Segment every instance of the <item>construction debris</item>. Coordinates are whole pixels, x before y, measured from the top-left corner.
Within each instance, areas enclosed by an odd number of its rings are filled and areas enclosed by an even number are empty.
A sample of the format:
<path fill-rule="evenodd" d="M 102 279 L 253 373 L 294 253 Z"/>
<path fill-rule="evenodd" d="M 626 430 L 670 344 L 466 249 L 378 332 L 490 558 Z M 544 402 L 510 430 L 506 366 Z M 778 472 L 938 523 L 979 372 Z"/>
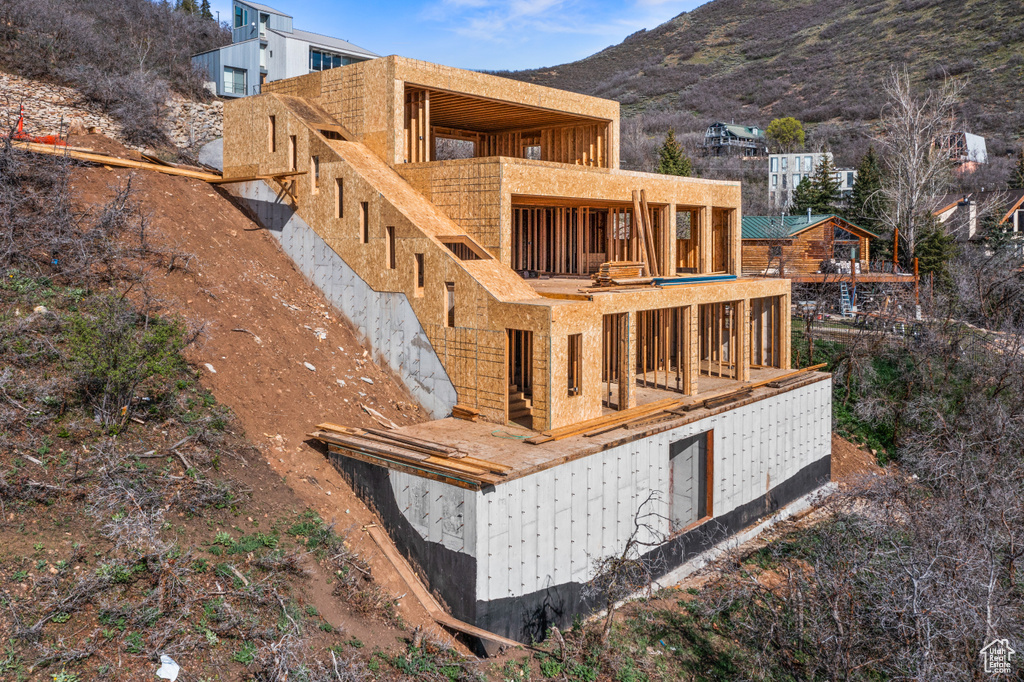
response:
<path fill-rule="evenodd" d="M 393 469 L 407 472 L 467 489 L 476 490 L 499 483 L 511 471 L 510 467 L 474 458 L 454 448 L 429 441 L 387 431 L 352 428 L 329 423 L 317 425 L 318 430 L 307 435 L 326 444 L 329 452 Z"/>

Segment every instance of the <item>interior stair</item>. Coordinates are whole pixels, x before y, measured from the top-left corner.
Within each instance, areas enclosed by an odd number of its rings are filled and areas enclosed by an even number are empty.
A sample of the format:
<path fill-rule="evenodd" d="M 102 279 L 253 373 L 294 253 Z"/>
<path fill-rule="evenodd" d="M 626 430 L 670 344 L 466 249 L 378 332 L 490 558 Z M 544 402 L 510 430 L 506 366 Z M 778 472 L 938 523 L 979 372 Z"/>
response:
<path fill-rule="evenodd" d="M 510 386 L 508 400 L 508 420 L 512 421 L 526 417 L 532 418 L 532 400 L 526 397 L 524 393 L 519 390 L 517 386 Z"/>

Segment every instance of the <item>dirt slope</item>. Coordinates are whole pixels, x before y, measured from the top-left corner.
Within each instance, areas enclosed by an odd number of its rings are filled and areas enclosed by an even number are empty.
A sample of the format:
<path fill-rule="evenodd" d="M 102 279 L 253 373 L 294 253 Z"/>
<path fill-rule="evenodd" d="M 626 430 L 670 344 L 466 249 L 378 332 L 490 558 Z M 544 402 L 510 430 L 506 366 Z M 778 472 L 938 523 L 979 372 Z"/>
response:
<path fill-rule="evenodd" d="M 304 441 L 315 424 L 325 421 L 357 426 L 379 426 L 359 405 L 365 404 L 401 426 L 428 418 L 394 376 L 377 365 L 360 344 L 353 329 L 303 277 L 273 239 L 232 204 L 227 194 L 199 181 L 141 171 L 131 180 L 150 218 L 151 238 L 163 247 L 191 255 L 186 268 L 152 274 L 150 291 L 134 293 L 153 296 L 170 312 L 179 314 L 203 332 L 188 358 L 205 373 L 203 381 L 219 401 L 232 409 L 248 436 L 280 478 L 280 491 L 270 487 L 259 496 L 287 495 L 286 485 L 342 534 L 350 534 L 356 550 L 369 561 L 376 579 L 398 596 L 409 591 L 366 534 L 357 530 L 375 519 L 322 454 Z M 117 183 L 127 181 L 130 171 L 84 166 L 74 174 L 75 189 L 84 207 L 101 205 Z M 70 144 L 127 157 L 131 153 L 100 134 L 74 137 Z M 399 611 L 407 623 L 435 628 L 418 604 L 410 598 L 400 601 Z"/>

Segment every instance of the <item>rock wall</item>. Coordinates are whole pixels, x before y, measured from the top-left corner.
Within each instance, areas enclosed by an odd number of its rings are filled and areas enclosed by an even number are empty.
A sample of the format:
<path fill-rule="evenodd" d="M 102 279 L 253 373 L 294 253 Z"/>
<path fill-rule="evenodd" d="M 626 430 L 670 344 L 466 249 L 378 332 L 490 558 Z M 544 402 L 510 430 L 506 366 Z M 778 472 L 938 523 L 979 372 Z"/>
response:
<path fill-rule="evenodd" d="M 6 132 L 16 125 L 20 108 L 23 104 L 25 116 L 24 129 L 29 135 L 55 135 L 77 130 L 84 132 L 90 129 L 126 144 L 123 138 L 121 125 L 95 104 L 89 102 L 74 88 L 50 84 L 0 72 L 0 124 Z M 185 149 L 194 149 L 222 136 L 223 102 L 196 103 L 175 95 L 167 104 L 164 120 L 166 133 L 174 146 Z M 137 149 L 143 149 L 132 145 L 125 145 Z"/>

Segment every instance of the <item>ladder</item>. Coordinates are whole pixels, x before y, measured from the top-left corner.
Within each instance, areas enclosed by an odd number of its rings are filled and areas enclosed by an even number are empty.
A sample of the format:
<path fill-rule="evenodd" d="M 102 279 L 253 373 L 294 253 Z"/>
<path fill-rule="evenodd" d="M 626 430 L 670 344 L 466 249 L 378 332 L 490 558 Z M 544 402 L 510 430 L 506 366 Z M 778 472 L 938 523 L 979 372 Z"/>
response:
<path fill-rule="evenodd" d="M 854 317 L 849 289 L 847 283 L 841 283 L 840 302 L 841 313 L 843 317 Z"/>

